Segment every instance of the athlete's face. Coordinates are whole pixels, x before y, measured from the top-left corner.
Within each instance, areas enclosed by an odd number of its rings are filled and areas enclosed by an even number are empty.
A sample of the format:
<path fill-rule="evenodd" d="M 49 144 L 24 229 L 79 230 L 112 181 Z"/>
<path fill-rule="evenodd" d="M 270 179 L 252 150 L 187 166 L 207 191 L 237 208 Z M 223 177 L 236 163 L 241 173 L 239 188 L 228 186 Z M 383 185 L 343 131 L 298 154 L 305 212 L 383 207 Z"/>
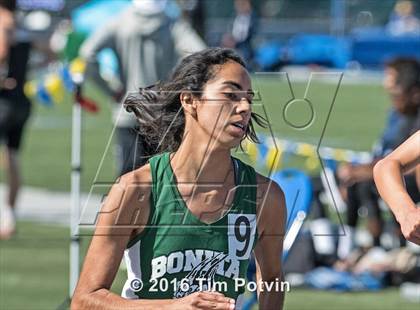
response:
<path fill-rule="evenodd" d="M 199 102 L 196 106 L 196 124 L 202 133 L 212 138 L 212 141 L 217 141 L 218 146 L 229 148 L 237 147 L 245 134 L 251 117 L 251 105 L 254 93 L 253 94 L 250 76 L 245 68 L 236 62 L 230 61 L 223 65 L 215 67 L 215 77 L 206 84 Z"/>

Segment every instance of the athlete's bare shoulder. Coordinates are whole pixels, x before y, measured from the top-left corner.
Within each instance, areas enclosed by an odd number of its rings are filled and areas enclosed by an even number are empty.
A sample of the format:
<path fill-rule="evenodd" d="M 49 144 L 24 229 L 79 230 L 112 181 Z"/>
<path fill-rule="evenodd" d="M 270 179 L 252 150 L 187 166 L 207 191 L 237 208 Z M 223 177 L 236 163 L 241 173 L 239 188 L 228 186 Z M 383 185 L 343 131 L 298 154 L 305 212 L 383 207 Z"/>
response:
<path fill-rule="evenodd" d="M 107 196 L 101 212 L 109 215 L 113 214 L 114 222 L 123 226 L 132 225 L 133 230 L 133 234 L 139 233 L 147 223 L 150 211 L 149 199 L 151 194 L 152 181 L 150 165 L 147 164 L 120 177 L 116 180 Z"/>
<path fill-rule="evenodd" d="M 269 178 L 258 173 L 256 173 L 257 183 L 257 197 L 261 198 L 266 196 L 266 198 L 280 199 L 284 196 L 283 192 L 281 188 L 276 182 Z"/>
<path fill-rule="evenodd" d="M 149 163 L 147 163 L 139 168 L 127 173 L 120 177 L 117 181 L 119 183 L 123 186 L 130 186 L 135 184 L 139 184 L 152 183 L 151 168 Z"/>
<path fill-rule="evenodd" d="M 280 186 L 274 181 L 269 178 L 257 173 L 257 212 L 259 220 L 258 221 L 259 231 L 261 232 L 265 230 L 271 230 L 275 227 L 281 227 L 285 219 L 287 213 L 286 210 L 285 199 L 284 194 Z"/>

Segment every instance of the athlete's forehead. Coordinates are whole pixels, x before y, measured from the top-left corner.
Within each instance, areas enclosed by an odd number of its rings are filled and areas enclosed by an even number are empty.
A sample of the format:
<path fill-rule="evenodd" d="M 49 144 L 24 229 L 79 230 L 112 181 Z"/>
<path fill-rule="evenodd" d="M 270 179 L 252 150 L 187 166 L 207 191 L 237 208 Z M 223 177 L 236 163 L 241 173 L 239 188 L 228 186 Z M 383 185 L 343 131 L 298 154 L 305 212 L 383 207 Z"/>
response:
<path fill-rule="evenodd" d="M 213 88 L 215 87 L 220 88 L 230 88 L 235 91 L 243 91 L 248 92 L 252 91 L 252 84 L 250 76 L 248 72 L 242 65 L 238 63 L 233 61 L 229 61 L 222 65 L 218 66 L 215 71 L 215 76 L 207 84 Z"/>

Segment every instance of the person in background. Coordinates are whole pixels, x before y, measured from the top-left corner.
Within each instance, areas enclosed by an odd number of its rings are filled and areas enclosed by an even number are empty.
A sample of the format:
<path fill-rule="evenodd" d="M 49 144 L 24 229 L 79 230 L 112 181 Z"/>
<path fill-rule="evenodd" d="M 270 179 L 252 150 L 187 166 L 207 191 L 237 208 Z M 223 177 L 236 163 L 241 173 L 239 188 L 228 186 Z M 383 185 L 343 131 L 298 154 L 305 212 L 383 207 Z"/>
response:
<path fill-rule="evenodd" d="M 420 245 L 420 209 L 416 207 L 415 203 L 408 193 L 404 183 L 403 174 L 414 169 L 416 174 L 417 190 L 420 191 L 420 129 L 406 141 L 390 154 L 376 164 L 374 168 L 374 177 L 376 185 L 381 196 L 390 208 L 401 226 L 402 233 L 407 240 Z"/>
<path fill-rule="evenodd" d="M 418 122 L 420 106 L 420 63 L 414 59 L 408 58 L 398 58 L 387 63 L 385 71 L 384 83 L 384 87 L 391 97 L 392 104 L 387 121 L 385 129 L 379 142 L 373 153 L 373 159 L 371 163 L 360 165 L 345 164 L 338 167 L 337 174 L 339 181 L 347 203 L 347 220 L 349 235 L 351 239 L 358 220 L 358 208 L 363 205 L 368 209 L 368 228 L 373 238 L 373 242 L 375 246 L 380 245 L 380 238 L 383 229 L 383 225 L 378 202 L 379 197 L 373 179 L 373 168 L 376 163 L 391 152 L 410 136 L 411 132 L 418 129 Z M 409 175 L 405 177 L 408 192 L 414 201 L 420 201 L 420 194 L 417 188 L 414 175 Z"/>
<path fill-rule="evenodd" d="M 254 53 L 252 45 L 252 41 L 253 37 L 256 32 L 257 24 L 257 16 L 253 8 L 250 0 L 236 0 L 234 1 L 236 15 L 233 22 L 230 32 L 224 35 L 222 41 L 223 46 L 236 49 L 248 63 L 252 64 Z"/>
<path fill-rule="evenodd" d="M 198 0 L 178 0 L 171 3 L 176 5 L 181 12 L 178 18 L 184 19 L 191 24 L 193 28 L 197 33 L 200 37 L 204 38 L 206 33 L 205 28 L 205 2 Z"/>
<path fill-rule="evenodd" d="M 148 150 L 141 137 L 135 129 L 137 122 L 135 117 L 124 110 L 121 101 L 127 93 L 134 92 L 139 88 L 155 83 L 166 78 L 176 63 L 178 58 L 187 54 L 204 49 L 205 44 L 187 22 L 174 23 L 165 13 L 166 0 L 145 1 L 135 0 L 131 5 L 114 19 L 108 22 L 85 41 L 81 47 L 80 54 L 88 63 L 87 74 L 94 76 L 96 81 L 103 90 L 112 97 L 116 104 L 113 107 L 113 122 L 116 128 L 116 135 L 118 174 L 122 175 L 143 165 L 147 160 Z M 119 70 L 119 80 L 107 81 L 100 77 L 96 57 L 99 52 L 106 48 L 112 48 L 118 60 Z"/>
<path fill-rule="evenodd" d="M 3 68 L 7 59 L 14 29 L 15 23 L 14 17 L 13 13 L 16 7 L 16 3 L 12 1 L 2 0 L 0 2 L 0 64 Z"/>
<path fill-rule="evenodd" d="M 31 108 L 31 103 L 25 95 L 23 90 L 26 78 L 26 74 L 31 44 L 27 40 L 23 40 L 15 30 L 14 13 L 16 6 L 16 1 L 6 1 L 1 0 L 0 3 L 0 145 L 5 144 L 5 148 L 2 149 L 2 153 L 8 182 L 8 191 L 6 197 L 6 202 L 0 206 L 0 239 L 8 239 L 14 234 L 16 225 L 15 213 L 18 194 L 21 184 L 19 155 L 25 123 L 29 117 Z"/>
<path fill-rule="evenodd" d="M 386 27 L 388 32 L 392 35 L 396 36 L 411 35 L 420 35 L 420 20 L 414 14 L 414 7 L 412 1 L 403 0 L 397 2 L 395 6 L 392 14 L 388 23 Z"/>

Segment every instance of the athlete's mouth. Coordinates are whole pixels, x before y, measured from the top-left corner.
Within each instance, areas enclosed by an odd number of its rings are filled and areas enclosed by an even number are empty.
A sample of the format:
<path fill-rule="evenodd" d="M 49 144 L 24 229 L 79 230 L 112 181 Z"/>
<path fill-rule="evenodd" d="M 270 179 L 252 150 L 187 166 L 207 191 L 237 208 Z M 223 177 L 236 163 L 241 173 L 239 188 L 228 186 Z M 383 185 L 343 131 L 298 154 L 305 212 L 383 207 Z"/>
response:
<path fill-rule="evenodd" d="M 244 132 L 246 128 L 246 125 L 242 122 L 234 122 L 236 123 L 231 123 L 231 125 L 232 125 L 243 130 Z"/>

